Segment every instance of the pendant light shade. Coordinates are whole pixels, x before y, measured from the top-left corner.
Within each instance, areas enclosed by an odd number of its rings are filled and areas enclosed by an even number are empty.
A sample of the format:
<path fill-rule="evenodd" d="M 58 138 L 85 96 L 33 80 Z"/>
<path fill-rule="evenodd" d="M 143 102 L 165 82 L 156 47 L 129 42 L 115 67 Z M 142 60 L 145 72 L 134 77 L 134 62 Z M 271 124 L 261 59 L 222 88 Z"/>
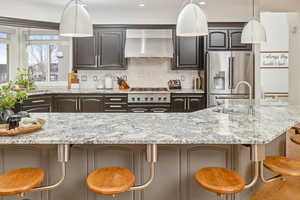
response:
<path fill-rule="evenodd" d="M 248 23 L 244 28 L 242 34 L 242 36 L 241 43 L 248 44 L 260 44 L 266 42 L 266 33 L 265 29 L 262 24 L 258 21 L 254 19 L 253 19 L 248 22 Z"/>
<path fill-rule="evenodd" d="M 208 25 L 207 18 L 205 14 L 201 8 L 197 5 L 193 3 L 190 3 L 184 7 L 180 13 L 178 17 L 177 24 L 177 28 L 176 33 L 177 31 L 177 36 L 188 37 L 201 36 L 208 35 Z"/>
<path fill-rule="evenodd" d="M 93 27 L 92 23 L 91 18 L 84 5 L 78 0 L 71 0 L 67 5 L 64 10 L 61 20 L 60 25 L 60 34 L 61 36 L 70 37 L 89 37 L 93 36 Z"/>

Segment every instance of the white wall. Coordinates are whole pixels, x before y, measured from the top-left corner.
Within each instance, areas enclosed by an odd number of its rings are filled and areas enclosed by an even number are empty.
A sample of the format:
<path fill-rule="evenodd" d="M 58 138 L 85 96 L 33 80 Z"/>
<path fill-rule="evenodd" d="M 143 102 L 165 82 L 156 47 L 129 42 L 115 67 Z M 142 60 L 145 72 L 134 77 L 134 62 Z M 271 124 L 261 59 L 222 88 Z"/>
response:
<path fill-rule="evenodd" d="M 260 51 L 289 51 L 289 30 L 288 17 L 288 13 L 263 12 L 261 15 L 261 22 L 264 26 L 266 30 L 267 38 L 267 42 L 261 45 Z M 261 87 L 261 91 L 265 93 L 288 93 L 289 84 L 289 69 L 261 69 L 260 79 Z"/>
<path fill-rule="evenodd" d="M 290 57 L 289 78 L 289 92 L 290 90 L 289 99 L 289 103 L 292 104 L 300 105 L 300 52 L 300 14 L 295 13 L 289 15 L 290 30 Z"/>
<path fill-rule="evenodd" d="M 280 12 L 299 12 L 300 10 L 300 1 L 298 0 L 260 0 L 260 3 L 261 11 L 265 11 Z"/>
<path fill-rule="evenodd" d="M 95 87 L 99 82 L 94 80 L 104 80 L 104 77 L 107 76 L 113 77 L 114 81 L 114 87 L 117 88 L 116 77 L 122 77 L 126 76 L 128 83 L 131 87 L 168 87 L 168 81 L 178 79 L 176 80 L 181 80 L 182 86 L 184 88 L 192 88 L 193 79 L 198 76 L 197 70 L 172 70 L 171 68 L 170 59 L 144 58 L 145 59 L 139 58 L 130 58 L 128 65 L 128 70 L 91 71 L 83 70 L 78 71 L 79 77 L 86 76 L 88 80 L 85 82 L 81 81 L 81 87 L 86 88 L 91 88 Z"/>

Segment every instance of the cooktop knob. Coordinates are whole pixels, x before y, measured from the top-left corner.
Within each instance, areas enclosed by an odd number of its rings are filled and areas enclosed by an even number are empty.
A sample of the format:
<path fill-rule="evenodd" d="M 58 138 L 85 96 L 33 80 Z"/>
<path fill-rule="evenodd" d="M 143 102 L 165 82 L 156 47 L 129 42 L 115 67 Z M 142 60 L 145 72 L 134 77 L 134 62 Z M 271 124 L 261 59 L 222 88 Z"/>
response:
<path fill-rule="evenodd" d="M 158 97 L 158 100 L 161 101 L 163 99 L 160 97 Z"/>
<path fill-rule="evenodd" d="M 151 96 L 150 101 L 153 101 L 155 99 L 152 97 Z"/>
<path fill-rule="evenodd" d="M 132 101 L 135 101 L 135 99 L 136 98 L 132 97 Z"/>
<path fill-rule="evenodd" d="M 167 99 L 167 97 L 164 97 L 163 100 L 166 101 Z"/>
<path fill-rule="evenodd" d="M 148 101 L 148 98 L 146 96 L 145 101 Z"/>
<path fill-rule="evenodd" d="M 140 98 L 138 96 L 137 101 L 140 101 Z"/>

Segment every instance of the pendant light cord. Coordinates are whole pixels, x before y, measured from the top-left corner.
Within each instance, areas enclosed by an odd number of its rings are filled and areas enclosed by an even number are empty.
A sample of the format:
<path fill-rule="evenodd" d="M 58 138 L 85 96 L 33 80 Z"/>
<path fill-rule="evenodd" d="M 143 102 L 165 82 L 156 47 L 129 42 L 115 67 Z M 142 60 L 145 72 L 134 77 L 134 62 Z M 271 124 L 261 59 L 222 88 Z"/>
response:
<path fill-rule="evenodd" d="M 253 14 L 253 18 L 255 18 L 255 0 L 252 0 L 253 13 L 251 14 Z"/>

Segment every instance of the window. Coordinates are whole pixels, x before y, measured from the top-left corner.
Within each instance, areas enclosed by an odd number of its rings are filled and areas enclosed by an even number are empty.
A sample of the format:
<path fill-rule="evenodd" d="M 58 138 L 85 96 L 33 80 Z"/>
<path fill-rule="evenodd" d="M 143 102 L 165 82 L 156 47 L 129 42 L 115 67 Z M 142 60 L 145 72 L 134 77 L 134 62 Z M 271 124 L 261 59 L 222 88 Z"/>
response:
<path fill-rule="evenodd" d="M 67 75 L 69 71 L 69 52 L 70 48 L 69 47 L 69 43 L 60 39 L 58 35 L 48 34 L 42 35 L 44 34 L 32 34 L 27 36 L 27 45 L 26 49 L 28 58 L 27 60 L 29 69 L 33 75 L 33 79 L 37 82 L 43 82 L 66 81 L 67 79 Z"/>
<path fill-rule="evenodd" d="M 4 83 L 9 81 L 9 57 L 8 59 L 9 53 L 9 44 L 8 37 L 9 39 L 9 34 L 5 33 L 0 33 L 0 84 Z"/>

